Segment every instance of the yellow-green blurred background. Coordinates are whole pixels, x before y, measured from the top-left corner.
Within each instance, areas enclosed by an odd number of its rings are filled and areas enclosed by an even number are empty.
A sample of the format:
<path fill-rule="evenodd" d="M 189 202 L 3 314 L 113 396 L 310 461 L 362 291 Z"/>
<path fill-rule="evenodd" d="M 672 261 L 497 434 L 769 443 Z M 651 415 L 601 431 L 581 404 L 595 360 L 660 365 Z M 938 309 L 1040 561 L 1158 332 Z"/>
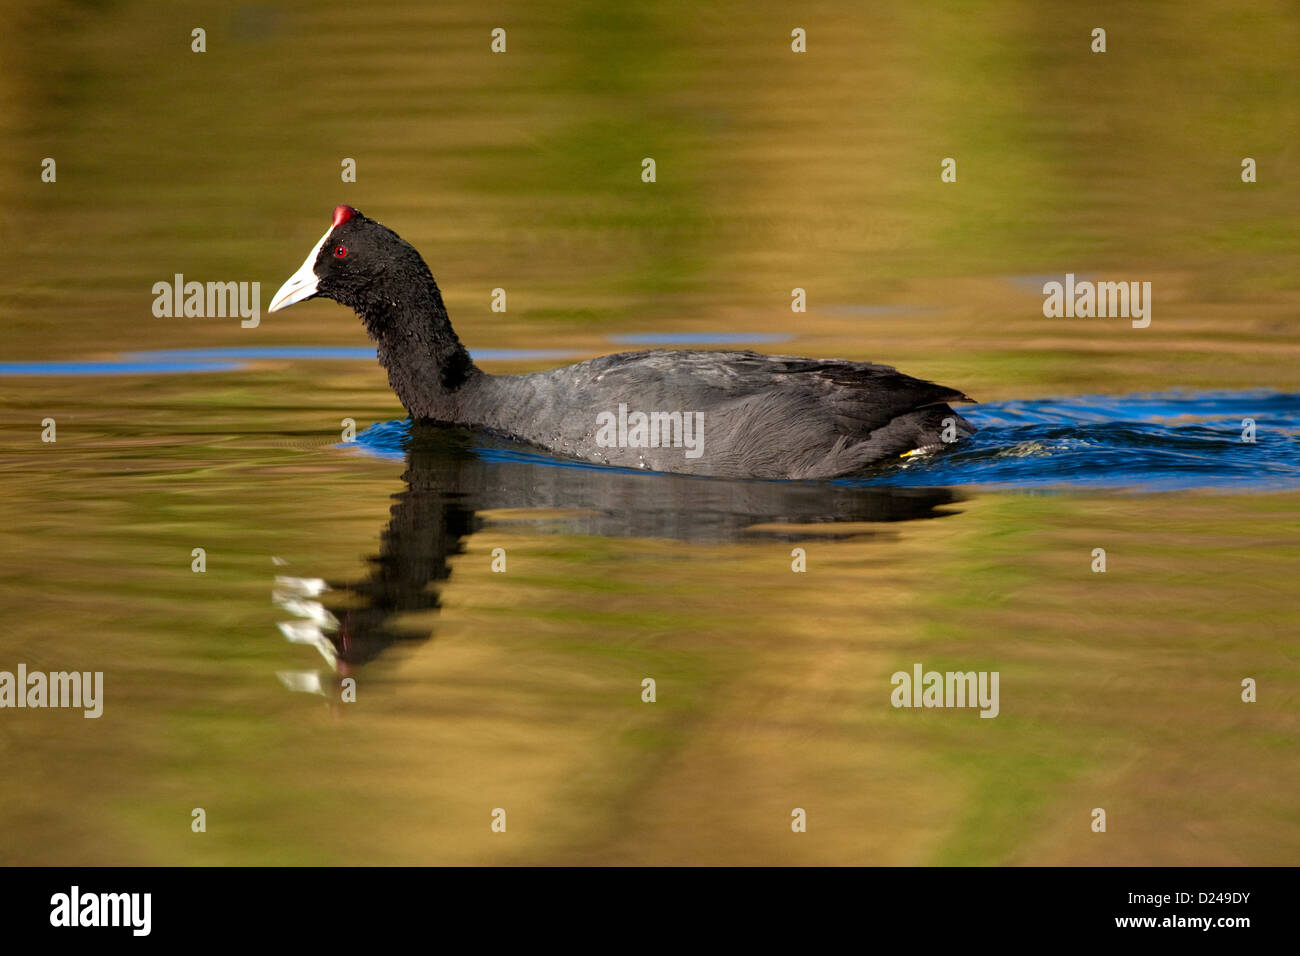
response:
<path fill-rule="evenodd" d="M 269 597 L 277 556 L 302 575 L 356 580 L 379 547 L 404 466 L 335 448 L 342 417 L 363 425 L 403 414 L 376 364 L 261 360 L 235 372 L 127 377 L 0 377 L 0 583 L 10 614 L 0 640 L 0 668 L 104 669 L 106 714 L 0 711 L 0 863 L 795 863 L 1280 864 L 1300 860 L 1295 494 L 972 494 L 949 516 L 837 539 L 808 531 L 809 573 L 790 574 L 790 542 L 551 534 L 499 515 L 464 542 L 436 613 L 415 622 L 434 634 L 366 665 L 357 704 L 336 708 L 279 686 L 276 671 L 311 666 L 312 650 L 283 641 Z M 306 303 L 242 330 L 237 320 L 154 318 L 152 283 L 186 279 L 260 282 L 265 304 L 346 201 L 395 229 L 425 254 L 467 346 L 604 353 L 620 333 L 793 333 L 779 351 L 882 361 L 987 400 L 1186 389 L 1296 389 L 1300 300 L 1300 13 L 1292 3 L 562 3 L 5 3 L 0 46 L 1 361 L 98 359 L 137 349 L 365 344 L 355 316 L 330 302 Z M 913 664 L 1001 671 L 1002 716 L 891 710 L 888 674 Z M 1154 322 L 1043 319 L 1039 276 L 1067 273 L 1154 282 Z M 809 833 L 790 833 L 790 808 L 809 810 Z M 508 834 L 489 832 L 491 808 L 509 809 Z M 659 677 L 659 703 L 640 703 L 644 676 Z M 1260 681 L 1259 703 L 1239 702 L 1242 677 Z M 509 574 L 490 573 L 492 547 L 512 555 Z M 1105 576 L 1088 570 L 1095 546 L 1112 556 Z M 191 548 L 207 548 L 208 573 L 190 573 Z M 207 808 L 208 833 L 190 832 L 191 808 Z M 1108 833 L 1090 832 L 1091 808 L 1107 808 Z M 58 443 L 39 441 L 44 416 L 58 420 Z M 807 289 L 808 313 L 790 312 L 792 288 Z M 942 158 L 957 159 L 958 182 L 940 183 Z M 507 29 L 507 54 L 489 52 L 494 27 Z M 1258 183 L 1240 181 L 1242 157 L 1257 160 Z M 790 52 L 792 28 L 807 30 L 807 54 Z M 1090 52 L 1092 28 L 1107 29 L 1107 53 Z M 40 182 L 42 158 L 57 159 L 57 183 Z M 489 311 L 495 287 L 508 290 L 509 311 Z M 640 181 L 642 158 L 657 160 L 657 183 Z M 340 182 L 342 158 L 357 160 L 357 182 Z M 207 53 L 190 52 L 193 28 L 206 29 Z"/>

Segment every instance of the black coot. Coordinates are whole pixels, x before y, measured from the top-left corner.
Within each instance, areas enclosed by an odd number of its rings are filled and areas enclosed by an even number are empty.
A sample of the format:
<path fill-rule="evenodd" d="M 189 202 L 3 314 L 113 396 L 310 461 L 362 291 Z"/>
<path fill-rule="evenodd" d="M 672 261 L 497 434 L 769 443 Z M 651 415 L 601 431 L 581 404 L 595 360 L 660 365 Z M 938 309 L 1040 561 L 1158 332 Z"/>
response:
<path fill-rule="evenodd" d="M 435 280 L 419 253 L 391 230 L 344 204 L 336 208 L 330 229 L 271 301 L 269 312 L 321 295 L 355 309 L 374 342 L 393 389 L 413 419 L 483 429 L 585 461 L 659 471 L 725 477 L 800 479 L 836 477 L 919 450 L 928 451 L 973 434 L 975 429 L 947 405 L 971 400 L 958 391 L 905 375 L 887 366 L 841 360 L 772 356 L 746 351 L 654 350 L 615 354 L 556 369 L 520 375 L 490 375 L 478 369 L 453 330 Z"/>

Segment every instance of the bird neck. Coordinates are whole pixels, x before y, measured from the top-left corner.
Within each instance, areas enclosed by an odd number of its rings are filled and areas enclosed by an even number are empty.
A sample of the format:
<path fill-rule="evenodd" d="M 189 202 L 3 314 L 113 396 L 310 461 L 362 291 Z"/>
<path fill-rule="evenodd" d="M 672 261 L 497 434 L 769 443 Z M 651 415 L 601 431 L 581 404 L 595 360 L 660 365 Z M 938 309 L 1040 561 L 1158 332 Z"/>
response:
<path fill-rule="evenodd" d="M 419 268 L 410 268 L 406 276 L 398 275 L 356 308 L 369 335 L 377 344 L 378 359 L 387 371 L 392 388 L 413 418 L 454 423 L 466 387 L 483 375 L 454 331 L 438 288 L 426 265 L 420 261 Z"/>

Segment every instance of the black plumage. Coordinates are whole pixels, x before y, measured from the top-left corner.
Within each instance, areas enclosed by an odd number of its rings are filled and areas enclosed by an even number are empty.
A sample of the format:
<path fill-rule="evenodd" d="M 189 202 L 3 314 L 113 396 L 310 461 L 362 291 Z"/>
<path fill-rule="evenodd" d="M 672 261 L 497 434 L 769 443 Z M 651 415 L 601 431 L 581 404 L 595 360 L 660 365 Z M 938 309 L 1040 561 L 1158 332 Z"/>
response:
<path fill-rule="evenodd" d="M 277 293 L 271 311 L 313 296 L 325 296 L 357 310 L 397 395 L 415 420 L 481 428 L 585 461 L 652 470 L 713 476 L 782 479 L 826 478 L 844 475 L 915 450 L 933 450 L 975 431 L 948 403 L 971 401 L 959 391 L 908 376 L 888 366 L 842 360 L 763 355 L 750 351 L 658 350 L 620 353 L 546 371 L 516 375 L 491 375 L 476 367 L 452 327 L 435 280 L 418 252 L 391 230 L 347 207 L 338 207 L 333 226 L 300 271 Z M 622 425 L 642 414 L 652 427 L 640 431 Z"/>

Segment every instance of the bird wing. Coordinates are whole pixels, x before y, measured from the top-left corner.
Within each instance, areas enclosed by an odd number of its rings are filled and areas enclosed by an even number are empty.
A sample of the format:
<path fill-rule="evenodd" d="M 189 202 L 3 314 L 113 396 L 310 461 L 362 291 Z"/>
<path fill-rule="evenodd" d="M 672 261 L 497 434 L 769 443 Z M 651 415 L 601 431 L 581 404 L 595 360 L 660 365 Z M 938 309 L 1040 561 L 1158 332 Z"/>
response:
<path fill-rule="evenodd" d="M 959 391 L 907 375 L 885 365 L 834 359 L 813 359 L 738 351 L 655 350 L 602 357 L 593 362 L 596 381 L 606 388 L 645 396 L 656 393 L 660 399 L 671 396 L 674 406 L 684 409 L 716 409 L 757 399 L 787 405 L 793 413 L 826 421 L 834 433 L 853 437 L 866 434 L 915 409 L 943 403 L 973 401 Z"/>

